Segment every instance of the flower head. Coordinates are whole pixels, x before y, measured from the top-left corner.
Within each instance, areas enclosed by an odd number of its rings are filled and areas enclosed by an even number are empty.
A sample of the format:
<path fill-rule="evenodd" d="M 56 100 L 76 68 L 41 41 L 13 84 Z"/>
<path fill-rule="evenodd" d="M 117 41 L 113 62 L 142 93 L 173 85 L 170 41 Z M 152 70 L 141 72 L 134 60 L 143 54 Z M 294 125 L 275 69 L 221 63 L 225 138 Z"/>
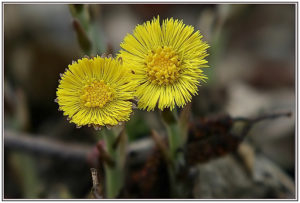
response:
<path fill-rule="evenodd" d="M 205 81 L 206 77 L 199 68 L 208 67 L 205 57 L 208 56 L 207 52 L 208 44 L 202 41 L 202 36 L 199 31 L 194 32 L 194 27 L 185 25 L 182 21 L 172 19 L 165 19 L 161 25 L 158 18 L 154 19 L 136 27 L 133 33 L 126 36 L 121 44 L 122 49 L 119 54 L 127 66 L 131 68 L 134 75 L 133 80 L 137 81 L 136 95 L 138 99 L 138 107 L 141 109 L 153 110 L 157 105 L 159 109 L 169 108 L 173 109 L 177 105 L 181 107 L 191 100 L 192 95 L 196 94 L 201 81 Z"/>
<path fill-rule="evenodd" d="M 134 93 L 133 94 L 134 86 L 129 71 L 120 62 L 115 59 L 109 58 L 103 58 L 98 56 L 92 59 L 84 58 L 79 60 L 68 67 L 62 76 L 57 91 L 57 100 L 60 110 L 64 111 L 64 115 L 69 117 L 70 121 L 74 123 L 78 126 L 88 125 L 92 125 L 96 128 L 106 125 L 109 126 L 117 125 L 121 122 L 129 120 L 129 117 L 132 111 L 132 104 L 129 100 L 133 99 Z"/>

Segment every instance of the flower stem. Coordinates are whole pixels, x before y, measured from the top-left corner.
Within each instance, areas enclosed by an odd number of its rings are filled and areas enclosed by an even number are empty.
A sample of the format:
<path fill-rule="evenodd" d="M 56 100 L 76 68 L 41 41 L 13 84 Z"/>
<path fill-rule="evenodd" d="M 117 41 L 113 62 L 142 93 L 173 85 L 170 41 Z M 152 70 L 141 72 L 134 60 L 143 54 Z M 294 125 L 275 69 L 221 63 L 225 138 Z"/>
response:
<path fill-rule="evenodd" d="M 181 166 L 185 165 L 184 164 L 184 155 L 181 149 L 182 149 L 184 142 L 182 135 L 182 131 L 178 122 L 177 116 L 177 112 L 176 111 L 164 110 L 161 115 L 165 124 L 167 131 L 168 137 L 169 149 L 171 156 L 172 164 L 168 166 L 169 177 L 170 179 L 171 195 L 174 197 L 181 197 L 181 190 L 182 188 L 176 177 L 180 171 Z"/>
<path fill-rule="evenodd" d="M 182 161 L 183 157 L 181 151 L 183 143 L 183 138 L 181 134 L 181 132 L 182 132 L 178 123 L 177 114 L 177 112 L 175 111 L 165 110 L 163 111 L 162 112 L 162 117 L 164 121 L 167 131 L 168 137 L 169 147 L 171 155 L 171 159 L 172 158 L 174 162 Z"/>
<path fill-rule="evenodd" d="M 118 148 L 116 149 L 113 148 L 113 145 L 117 137 L 117 134 L 112 130 L 107 130 L 105 129 L 101 131 L 106 144 L 106 148 L 108 153 L 114 161 L 114 165 L 112 166 L 111 166 L 106 163 L 104 164 L 105 176 L 105 186 L 106 184 L 105 190 L 106 194 L 106 198 L 116 198 L 119 193 L 122 186 L 123 180 L 123 175 L 122 170 L 119 164 L 118 157 Z"/>

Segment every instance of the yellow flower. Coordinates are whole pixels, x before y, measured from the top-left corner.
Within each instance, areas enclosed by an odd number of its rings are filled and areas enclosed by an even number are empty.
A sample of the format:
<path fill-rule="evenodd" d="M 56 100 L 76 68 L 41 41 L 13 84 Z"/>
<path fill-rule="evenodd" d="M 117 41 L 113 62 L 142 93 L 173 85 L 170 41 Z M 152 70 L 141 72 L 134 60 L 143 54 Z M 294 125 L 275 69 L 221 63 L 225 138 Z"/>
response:
<path fill-rule="evenodd" d="M 208 67 L 205 57 L 208 56 L 206 51 L 209 45 L 202 41 L 202 36 L 199 31 L 194 32 L 194 27 L 185 25 L 182 21 L 172 19 L 165 19 L 161 25 L 158 18 L 137 26 L 132 34 L 128 34 L 120 45 L 122 49 L 118 56 L 122 58 L 125 64 L 130 67 L 134 75 L 134 79 L 138 84 L 136 91 L 136 95 L 138 99 L 138 108 L 142 109 L 153 110 L 157 105 L 159 109 L 169 108 L 172 110 L 176 105 L 181 107 L 191 101 L 192 95 L 196 94 L 201 81 L 205 81 L 206 77 L 200 68 Z"/>
<path fill-rule="evenodd" d="M 70 65 L 61 78 L 57 91 L 57 100 L 60 110 L 64 111 L 64 115 L 68 116 L 69 120 L 79 126 L 88 125 L 92 125 L 97 129 L 104 125 L 109 126 L 117 125 L 121 122 L 129 120 L 129 117 L 132 111 L 132 104 L 130 101 L 134 96 L 134 86 L 129 71 L 120 62 L 115 59 L 109 58 L 103 58 L 98 56 L 92 59 L 84 58 Z"/>

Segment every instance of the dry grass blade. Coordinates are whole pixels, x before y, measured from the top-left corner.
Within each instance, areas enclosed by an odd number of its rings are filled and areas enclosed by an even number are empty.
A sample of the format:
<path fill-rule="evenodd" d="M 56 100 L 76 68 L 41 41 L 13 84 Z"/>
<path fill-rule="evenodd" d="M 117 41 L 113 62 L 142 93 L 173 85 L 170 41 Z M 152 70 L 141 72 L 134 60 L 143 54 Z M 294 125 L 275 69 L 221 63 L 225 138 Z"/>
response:
<path fill-rule="evenodd" d="M 110 167 L 114 167 L 115 166 L 115 162 L 114 161 L 110 155 L 108 153 L 103 147 L 101 144 L 97 144 L 97 148 L 99 152 L 100 156 L 99 154 L 101 160 L 108 164 Z"/>
<path fill-rule="evenodd" d="M 89 53 L 91 49 L 92 45 L 88 36 L 84 29 L 80 23 L 78 19 L 73 19 L 73 27 L 76 32 L 78 40 L 79 43 L 81 48 L 86 52 L 84 53 Z"/>
<path fill-rule="evenodd" d="M 182 132 L 182 135 L 184 143 L 186 142 L 188 131 L 189 120 L 191 113 L 191 106 L 192 108 L 191 102 L 187 104 L 183 109 L 180 114 L 179 118 L 179 122 L 180 128 Z"/>
<path fill-rule="evenodd" d="M 154 131 L 153 129 L 151 134 L 154 141 L 156 145 L 162 154 L 164 158 L 168 164 L 171 164 L 172 162 L 168 149 L 168 148 L 165 143 L 159 135 L 155 130 Z"/>
<path fill-rule="evenodd" d="M 98 169 L 93 168 L 89 169 L 91 170 L 92 182 L 93 182 L 92 193 L 94 197 L 94 198 L 98 199 L 102 199 L 102 194 L 101 196 L 102 190 L 102 188 L 100 184 L 99 183 L 98 175 L 97 170 Z"/>

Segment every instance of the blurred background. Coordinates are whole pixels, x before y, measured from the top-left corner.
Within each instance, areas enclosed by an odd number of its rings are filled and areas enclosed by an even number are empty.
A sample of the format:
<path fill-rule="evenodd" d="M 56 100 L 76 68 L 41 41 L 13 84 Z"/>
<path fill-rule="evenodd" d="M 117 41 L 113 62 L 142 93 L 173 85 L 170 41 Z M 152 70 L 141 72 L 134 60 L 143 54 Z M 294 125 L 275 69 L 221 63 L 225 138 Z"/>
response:
<path fill-rule="evenodd" d="M 294 198 L 295 166 L 295 4 L 232 4 L 177 4 L 131 4 L 127 5 L 109 4 L 93 4 L 83 6 L 90 14 L 91 37 L 98 43 L 91 55 L 109 53 L 116 54 L 120 48 L 119 44 L 127 34 L 132 32 L 135 26 L 158 15 L 163 19 L 172 17 L 183 20 L 185 24 L 192 25 L 203 34 L 204 38 L 210 45 L 208 61 L 210 68 L 204 70 L 210 79 L 200 87 L 198 96 L 194 97 L 192 105 L 192 114 L 197 118 L 228 114 L 233 117 L 254 117 L 261 114 L 283 111 L 293 112 L 291 117 L 264 121 L 254 126 L 246 139 L 251 152 L 260 153 L 276 168 L 276 172 L 288 186 L 291 194 L 288 198 Z M 58 105 L 54 102 L 59 76 L 72 61 L 81 58 L 84 54 L 77 39 L 79 31 L 74 24 L 72 13 L 68 4 L 4 4 L 4 160 L 4 198 L 88 198 L 92 184 L 89 169 L 95 161 L 95 145 L 100 138 L 93 128 L 83 127 L 77 130 L 74 124 L 70 124 L 58 109 Z M 131 146 L 148 138 L 151 130 L 163 131 L 163 127 L 156 111 L 150 113 L 136 110 L 126 126 Z M 194 189 L 194 198 L 239 198 L 240 192 L 226 192 L 216 189 L 214 193 L 207 188 Z M 242 196 L 244 198 L 285 198 L 283 188 L 265 194 Z M 223 178 L 220 185 L 229 186 Z M 232 183 L 235 188 L 241 188 L 240 184 Z M 248 190 L 255 189 L 253 185 L 249 184 Z M 201 174 L 206 174 L 203 168 Z M 272 181 L 270 174 L 268 181 Z"/>

